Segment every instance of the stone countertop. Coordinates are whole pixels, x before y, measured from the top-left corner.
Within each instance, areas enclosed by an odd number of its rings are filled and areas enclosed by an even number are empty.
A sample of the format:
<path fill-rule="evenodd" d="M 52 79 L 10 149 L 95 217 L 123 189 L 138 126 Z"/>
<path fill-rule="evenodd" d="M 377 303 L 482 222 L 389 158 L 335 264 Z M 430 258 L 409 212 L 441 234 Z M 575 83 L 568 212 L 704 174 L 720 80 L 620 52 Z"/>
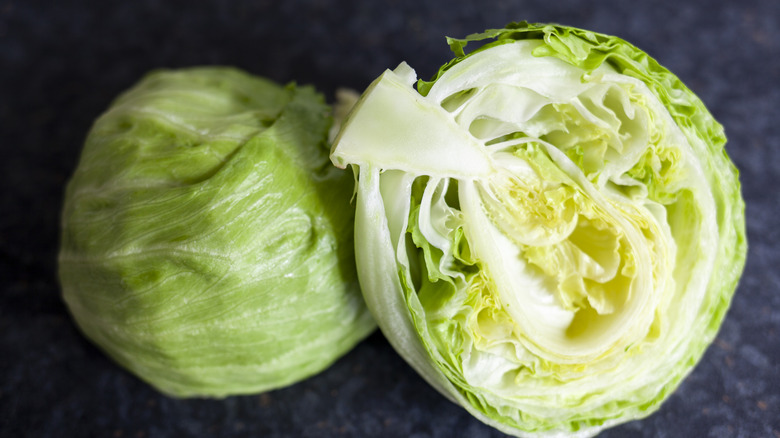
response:
<path fill-rule="evenodd" d="M 59 217 L 64 184 L 75 167 L 82 141 L 91 124 L 115 96 L 153 68 L 212 64 L 233 65 L 280 82 L 312 83 L 330 97 L 340 85 L 361 90 L 385 69 L 405 60 L 426 78 L 450 57 L 443 36 L 461 36 L 516 20 L 556 22 L 620 36 L 647 51 L 693 88 L 727 130 L 729 154 L 740 169 L 745 199 L 750 247 L 746 270 L 720 334 L 697 368 L 658 412 L 643 421 L 633 422 L 605 432 L 603 437 L 780 437 L 780 194 L 780 85 L 779 2 L 757 0 L 730 1 L 577 2 L 388 0 L 384 1 L 154 1 L 0 0 L 0 188 L 0 437 L 111 437 L 252 436 L 275 437 L 502 437 L 435 392 L 397 356 L 379 332 L 371 336 L 325 372 L 291 387 L 255 396 L 232 397 L 222 400 L 180 400 L 164 397 L 116 365 L 79 334 L 61 301 L 55 272 Z"/>

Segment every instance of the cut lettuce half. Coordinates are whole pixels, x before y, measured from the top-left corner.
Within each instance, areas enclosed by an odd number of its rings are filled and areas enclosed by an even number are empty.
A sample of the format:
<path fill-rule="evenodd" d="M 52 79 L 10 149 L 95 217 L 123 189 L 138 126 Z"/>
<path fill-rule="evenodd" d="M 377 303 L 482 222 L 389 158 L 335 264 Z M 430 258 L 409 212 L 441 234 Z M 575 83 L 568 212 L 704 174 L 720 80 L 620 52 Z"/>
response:
<path fill-rule="evenodd" d="M 356 251 L 360 282 L 366 302 L 391 345 L 437 390 L 489 425 L 516 436 L 592 436 L 607 427 L 646 416 L 656 410 L 697 363 L 722 323 L 743 267 L 746 253 L 744 211 L 737 171 L 725 153 L 724 131 L 696 96 L 680 80 L 639 49 L 618 38 L 564 26 L 512 22 L 508 27 L 449 41 L 455 56 L 431 81 L 417 81 L 415 71 L 405 63 L 379 77 L 362 96 L 333 145 L 330 158 L 338 167 L 352 166 L 357 176 Z M 480 48 L 467 54 L 466 45 L 480 42 Z"/>

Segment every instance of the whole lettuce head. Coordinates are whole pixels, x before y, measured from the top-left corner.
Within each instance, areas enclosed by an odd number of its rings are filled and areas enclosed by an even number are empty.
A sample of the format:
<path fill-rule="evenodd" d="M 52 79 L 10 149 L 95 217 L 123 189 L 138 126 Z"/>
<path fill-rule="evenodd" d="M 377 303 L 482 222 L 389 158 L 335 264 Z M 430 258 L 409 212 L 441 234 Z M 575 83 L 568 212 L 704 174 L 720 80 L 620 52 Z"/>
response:
<path fill-rule="evenodd" d="M 67 188 L 63 216 L 59 272 L 65 301 L 80 329 L 115 360 L 163 392 L 178 396 L 217 396 L 258 392 L 287 385 L 323 370 L 373 330 L 374 324 L 359 294 L 352 247 L 352 179 L 330 165 L 326 141 L 331 118 L 321 96 L 310 87 L 282 86 L 230 68 L 198 68 L 152 73 L 123 95 L 93 124 L 77 168 Z"/>
<path fill-rule="evenodd" d="M 606 427 L 649 415 L 669 396 L 698 361 L 721 325 L 743 267 L 746 253 L 744 210 L 736 169 L 725 154 L 723 130 L 700 101 L 681 81 L 642 51 L 618 38 L 564 26 L 517 23 L 449 43 L 456 56 L 431 81 L 415 83 L 416 74 L 406 63 L 378 78 L 360 99 L 335 142 L 330 156 L 337 166 L 353 165 L 358 177 L 356 243 L 359 276 L 366 301 L 388 340 L 430 384 L 484 422 L 516 436 L 592 436 Z M 482 43 L 478 50 L 465 54 L 466 44 Z"/>

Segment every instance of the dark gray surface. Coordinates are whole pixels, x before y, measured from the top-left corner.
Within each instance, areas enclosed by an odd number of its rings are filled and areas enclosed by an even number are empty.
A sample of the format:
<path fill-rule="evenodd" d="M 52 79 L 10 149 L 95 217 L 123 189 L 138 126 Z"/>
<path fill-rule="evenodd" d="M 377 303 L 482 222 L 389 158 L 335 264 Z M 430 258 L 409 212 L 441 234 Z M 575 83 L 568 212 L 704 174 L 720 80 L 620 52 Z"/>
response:
<path fill-rule="evenodd" d="M 739 167 L 748 209 L 749 256 L 746 271 L 718 339 L 695 370 L 658 413 L 643 421 L 630 423 L 602 434 L 606 437 L 780 437 L 780 246 L 780 111 L 780 37 L 780 3 L 772 0 L 635 2 L 519 1 L 498 2 L 397 0 L 393 1 L 170 1 L 0 1 L 0 138 L 2 191 L 0 219 L 0 435 L 11 437 L 168 437 L 191 436 L 502 437 L 432 390 L 395 354 L 380 334 L 375 334 L 325 372 L 303 383 L 262 395 L 213 400 L 175 400 L 160 395 L 114 364 L 78 334 L 61 301 L 55 274 L 59 211 L 64 183 L 75 166 L 81 143 L 93 119 L 123 90 L 152 68 L 209 64 L 233 65 L 284 82 L 312 83 L 330 95 L 338 85 L 362 89 L 384 69 L 406 60 L 425 78 L 450 57 L 443 35 L 461 36 L 514 20 L 553 21 L 621 36 L 647 51 L 684 80 L 708 105 L 729 136 L 728 152 Z"/>

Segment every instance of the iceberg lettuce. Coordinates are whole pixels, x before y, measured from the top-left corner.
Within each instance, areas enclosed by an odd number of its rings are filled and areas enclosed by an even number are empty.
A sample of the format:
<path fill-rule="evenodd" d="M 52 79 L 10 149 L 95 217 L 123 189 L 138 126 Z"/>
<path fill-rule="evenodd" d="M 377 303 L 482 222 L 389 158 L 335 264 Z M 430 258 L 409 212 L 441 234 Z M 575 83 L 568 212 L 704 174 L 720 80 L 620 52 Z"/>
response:
<path fill-rule="evenodd" d="M 352 237 L 354 209 L 349 206 L 353 180 L 330 164 L 328 157 L 329 109 L 312 87 L 282 86 L 232 68 L 204 67 L 152 73 L 117 99 L 92 126 L 77 168 L 67 188 L 63 213 L 59 272 L 65 301 L 80 330 L 119 363 L 166 394 L 178 396 L 220 396 L 260 392 L 294 383 L 326 368 L 376 327 L 360 295 L 355 270 Z"/>
<path fill-rule="evenodd" d="M 658 408 L 696 364 L 718 331 L 742 271 L 746 252 L 744 211 L 737 171 L 725 152 L 725 132 L 691 90 L 643 51 L 616 37 L 559 25 L 513 23 L 503 28 L 448 41 L 455 55 L 430 81 L 418 81 L 414 70 L 404 63 L 380 76 L 361 97 L 332 146 L 331 159 L 339 167 L 353 166 L 357 181 L 356 254 L 360 283 L 368 305 L 388 341 L 431 385 L 485 423 L 516 436 L 592 436 L 607 427 L 649 415 Z M 478 49 L 466 54 L 468 44 L 480 44 Z"/>

